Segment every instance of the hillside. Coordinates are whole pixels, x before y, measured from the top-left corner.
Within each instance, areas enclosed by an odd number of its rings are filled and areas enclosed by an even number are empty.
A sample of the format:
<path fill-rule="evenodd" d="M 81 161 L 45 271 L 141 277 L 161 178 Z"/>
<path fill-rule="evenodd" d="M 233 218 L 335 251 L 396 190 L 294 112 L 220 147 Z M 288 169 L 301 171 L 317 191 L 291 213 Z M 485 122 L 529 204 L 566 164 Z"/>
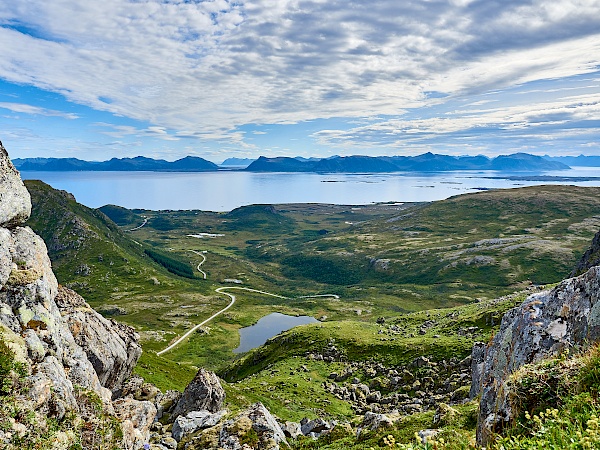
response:
<path fill-rule="evenodd" d="M 472 401 L 471 368 L 479 345 L 507 327 L 503 315 L 532 294 L 550 296 L 532 283 L 556 283 L 566 276 L 589 246 L 581 264 L 594 265 L 598 236 L 591 238 L 599 226 L 598 189 L 548 186 L 465 195 L 429 204 L 387 204 L 356 207 L 325 205 L 253 205 L 222 214 L 193 211 L 132 211 L 110 205 L 102 209 L 121 224 L 120 228 L 102 212 L 79 205 L 70 195 L 38 182 L 28 182 L 35 210 L 29 223 L 43 232 L 60 281 L 91 294 L 95 308 L 137 327 L 145 351 L 135 371 L 162 389 L 185 387 L 199 364 L 220 370 L 230 418 L 242 416 L 259 401 L 286 427 L 300 427 L 304 431 L 289 441 L 293 449 L 323 448 L 328 449 L 389 448 L 392 441 L 409 445 L 415 432 L 436 428 L 438 448 L 467 448 L 474 436 L 477 405 Z M 236 330 L 273 311 L 317 316 L 322 322 L 289 330 L 235 360 L 231 351 L 239 343 Z M 265 289 L 279 297 L 238 290 L 236 306 L 161 358 L 153 353 L 223 306 L 223 300 L 213 289 L 231 285 L 235 276 L 234 286 Z M 154 442 L 177 436 L 179 448 L 213 448 L 210 428 L 182 438 L 167 414 Z M 147 256 L 149 249 L 175 262 L 207 270 L 207 278 L 186 279 L 172 273 Z M 539 404 L 573 408 L 569 399 L 577 389 L 591 389 L 583 378 L 576 387 L 564 387 L 565 401 Z M 572 363 L 586 371 L 594 356 Z M 311 296 L 337 292 L 341 298 Z M 498 292 L 512 292 L 526 286 L 521 292 L 499 297 Z M 256 439 L 238 430 L 239 439 Z M 349 283 L 339 276 L 357 277 Z M 451 307 L 432 309 L 430 305 Z"/>

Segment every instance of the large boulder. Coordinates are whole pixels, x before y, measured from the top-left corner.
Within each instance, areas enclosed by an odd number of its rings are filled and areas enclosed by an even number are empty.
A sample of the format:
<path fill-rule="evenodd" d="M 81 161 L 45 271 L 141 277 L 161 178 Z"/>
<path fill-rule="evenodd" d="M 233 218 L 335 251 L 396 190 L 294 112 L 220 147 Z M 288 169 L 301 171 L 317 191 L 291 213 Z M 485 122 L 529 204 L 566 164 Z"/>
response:
<path fill-rule="evenodd" d="M 23 223 L 29 218 L 31 211 L 31 201 L 30 196 L 21 179 L 19 173 L 15 168 L 10 160 L 7 152 L 0 141 L 0 227 L 10 228 Z"/>
<path fill-rule="evenodd" d="M 282 443 L 288 446 L 284 433 L 279 424 L 262 403 L 257 403 L 224 424 L 220 431 L 219 438 L 219 447 L 226 450 L 238 450 L 242 448 L 242 442 L 250 440 L 249 436 L 252 436 L 252 443 L 250 448 L 257 450 L 279 450 Z"/>
<path fill-rule="evenodd" d="M 60 286 L 55 301 L 76 342 L 84 351 L 95 369 L 101 384 L 114 392 L 121 388 L 123 383 L 130 375 L 143 351 L 138 343 L 140 337 L 131 327 L 105 318 L 91 308 L 79 294 L 67 288 Z"/>
<path fill-rule="evenodd" d="M 216 413 L 211 413 L 208 411 L 194 411 L 189 413 L 185 416 L 180 415 L 174 422 L 172 430 L 172 437 L 178 442 L 182 440 L 182 438 L 199 430 L 215 426 L 227 412 L 227 410 L 222 410 Z"/>
<path fill-rule="evenodd" d="M 200 411 L 204 410 L 215 413 L 221 410 L 225 397 L 225 393 L 216 374 L 205 369 L 201 368 L 193 379 L 185 389 L 181 397 L 171 413 L 173 419 L 180 415 L 184 415 L 193 411 Z"/>
<path fill-rule="evenodd" d="M 480 445 L 487 445 L 492 434 L 498 431 L 513 418 L 514 412 L 509 401 L 507 382 L 510 375 L 523 365 L 556 355 L 569 348 L 594 343 L 600 339 L 600 267 L 593 267 L 583 275 L 566 280 L 552 290 L 531 295 L 518 307 L 506 313 L 502 320 L 500 329 L 484 353 L 477 346 L 473 354 L 474 380 L 480 379 L 479 386 L 472 391 L 480 394 L 480 407 L 477 430 L 477 440 Z"/>

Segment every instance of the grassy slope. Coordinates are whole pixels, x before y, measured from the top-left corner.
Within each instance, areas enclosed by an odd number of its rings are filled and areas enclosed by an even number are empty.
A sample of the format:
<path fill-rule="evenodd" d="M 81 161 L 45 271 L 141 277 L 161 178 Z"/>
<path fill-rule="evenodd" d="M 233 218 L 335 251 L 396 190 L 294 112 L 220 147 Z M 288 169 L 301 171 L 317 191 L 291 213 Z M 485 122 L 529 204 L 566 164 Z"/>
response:
<path fill-rule="evenodd" d="M 548 186 L 465 195 L 430 204 L 387 204 L 358 207 L 313 204 L 245 207 L 225 214 L 196 211 L 132 211 L 114 207 L 102 208 L 122 224 L 121 229 L 99 212 L 82 206 L 41 182 L 27 182 L 35 204 L 30 225 L 46 239 L 59 280 L 81 292 L 99 311 L 113 305 L 127 312 L 118 319 L 136 327 L 140 331 L 146 353 L 138 369 L 163 388 L 174 380 L 183 387 L 196 365 L 222 370 L 236 358 L 230 351 L 240 343 L 236 330 L 273 311 L 327 318 L 322 328 L 311 327 L 307 341 L 320 340 L 328 333 L 369 336 L 377 316 L 398 317 L 404 313 L 443 306 L 453 306 L 496 297 L 528 285 L 528 281 L 555 282 L 568 272 L 599 226 L 600 189 Z M 159 350 L 187 329 L 227 304 L 228 299 L 213 292 L 225 279 L 240 279 L 244 286 L 261 289 L 291 297 L 284 301 L 239 291 L 236 306 L 207 326 L 209 333 L 193 335 L 186 344 L 161 357 L 150 358 L 148 351 Z M 195 267 L 201 258 L 188 250 L 208 251 L 204 267 L 209 280 L 188 280 L 172 275 L 143 254 L 143 248 L 155 248 Z M 356 346 L 366 352 L 398 354 L 397 341 L 379 342 L 368 340 Z M 351 285 L 314 280 L 324 273 L 356 277 Z M 339 293 L 341 299 L 300 299 L 305 294 Z M 188 235 L 211 233 L 224 236 L 202 239 Z M 123 232 L 141 224 L 146 216 L 149 224 L 132 232 Z M 172 367 L 173 377 L 154 368 Z M 169 359 L 182 364 L 169 366 Z"/>

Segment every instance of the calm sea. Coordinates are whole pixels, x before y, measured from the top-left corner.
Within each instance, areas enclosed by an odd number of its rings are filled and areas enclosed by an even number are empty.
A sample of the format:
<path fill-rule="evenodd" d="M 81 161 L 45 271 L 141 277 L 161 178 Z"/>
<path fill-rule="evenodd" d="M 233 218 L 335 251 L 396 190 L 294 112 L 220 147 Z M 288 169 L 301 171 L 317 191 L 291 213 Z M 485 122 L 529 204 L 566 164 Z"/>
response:
<path fill-rule="evenodd" d="M 113 204 L 133 209 L 165 210 L 194 209 L 209 211 L 229 211 L 239 206 L 253 204 L 309 203 L 322 203 L 355 205 L 382 202 L 408 202 L 440 200 L 455 195 L 487 189 L 506 188 L 545 184 L 572 184 L 580 186 L 600 186 L 600 178 L 590 181 L 521 181 L 485 178 L 508 175 L 490 171 L 475 171 L 432 173 L 344 174 L 319 174 L 259 173 L 224 171 L 205 173 L 113 172 L 32 172 L 22 171 L 22 179 L 39 179 L 58 189 L 65 190 L 75 195 L 79 202 L 91 207 Z M 538 173 L 534 175 L 569 177 L 600 177 L 600 168 L 575 168 L 564 171 Z"/>

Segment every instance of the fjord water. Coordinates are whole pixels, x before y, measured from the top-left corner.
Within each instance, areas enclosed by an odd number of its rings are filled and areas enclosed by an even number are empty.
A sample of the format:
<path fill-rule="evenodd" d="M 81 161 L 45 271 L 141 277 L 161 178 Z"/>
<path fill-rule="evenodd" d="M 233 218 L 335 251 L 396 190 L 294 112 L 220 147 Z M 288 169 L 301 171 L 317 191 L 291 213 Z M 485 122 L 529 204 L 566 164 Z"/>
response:
<path fill-rule="evenodd" d="M 73 194 L 79 202 L 91 207 L 113 204 L 132 209 L 228 211 L 240 206 L 252 204 L 319 203 L 357 205 L 381 202 L 412 202 L 441 200 L 455 195 L 487 189 L 506 188 L 546 184 L 571 184 L 581 186 L 600 186 L 600 178 L 590 181 L 516 181 L 508 179 L 491 179 L 486 177 L 501 177 L 510 175 L 525 176 L 596 177 L 600 175 L 600 169 L 587 167 L 553 172 L 508 174 L 491 171 L 467 171 L 424 173 L 348 174 L 284 173 L 258 173 L 238 171 L 225 171 L 198 173 L 131 172 L 21 172 L 23 179 L 39 179 L 58 189 L 65 190 Z"/>
<path fill-rule="evenodd" d="M 249 327 L 246 327 L 239 330 L 240 338 L 240 345 L 232 351 L 235 353 L 243 353 L 260 346 L 265 343 L 268 339 L 282 332 L 290 329 L 296 326 L 301 325 L 318 322 L 315 318 L 308 316 L 291 316 L 278 313 L 273 313 L 259 319 L 257 323 Z"/>

